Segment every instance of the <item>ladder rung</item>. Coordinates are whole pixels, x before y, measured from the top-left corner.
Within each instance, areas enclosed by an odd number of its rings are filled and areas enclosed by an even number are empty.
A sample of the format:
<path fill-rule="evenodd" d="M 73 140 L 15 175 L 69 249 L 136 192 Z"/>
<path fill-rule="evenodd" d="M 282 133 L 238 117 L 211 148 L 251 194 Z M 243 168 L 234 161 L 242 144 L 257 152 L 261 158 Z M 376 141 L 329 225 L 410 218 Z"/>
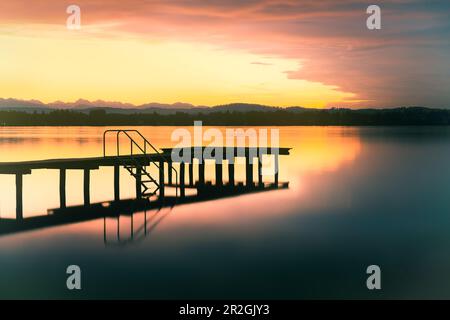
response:
<path fill-rule="evenodd" d="M 141 173 L 143 172 L 139 173 L 133 173 L 135 172 L 131 173 L 133 176 L 143 176 L 148 174 L 146 173 Z"/>

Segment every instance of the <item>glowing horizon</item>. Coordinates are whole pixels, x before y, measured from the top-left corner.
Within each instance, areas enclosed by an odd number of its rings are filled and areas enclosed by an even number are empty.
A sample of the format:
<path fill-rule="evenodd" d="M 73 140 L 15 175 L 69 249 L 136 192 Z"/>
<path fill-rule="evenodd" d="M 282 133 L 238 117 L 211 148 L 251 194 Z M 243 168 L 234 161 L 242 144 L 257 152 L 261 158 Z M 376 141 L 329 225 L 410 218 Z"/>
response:
<path fill-rule="evenodd" d="M 34 99 L 47 103 L 58 101 L 71 102 L 79 99 L 117 101 L 138 105 L 153 101 L 161 103 L 185 102 L 195 105 L 213 105 L 236 102 L 241 102 L 286 106 L 302 104 L 311 107 L 324 107 L 329 100 L 337 100 L 352 96 L 352 94 L 341 92 L 332 86 L 298 79 L 289 79 L 285 73 L 298 67 L 298 60 L 263 57 L 254 54 L 224 50 L 211 45 L 168 41 L 145 41 L 141 39 L 115 38 L 102 39 L 86 37 L 74 33 L 64 39 L 64 31 L 53 32 L 51 38 L 40 39 L 29 35 L 18 37 L 0 35 L 0 42 L 9 49 L 0 53 L 0 61 L 20 60 L 20 66 L 26 75 L 18 71 L 15 65 L 4 63 L 0 85 L 11 98 L 30 100 Z M 35 48 L 47 48 L 37 52 Z M 28 54 L 33 49 L 33 55 Z"/>

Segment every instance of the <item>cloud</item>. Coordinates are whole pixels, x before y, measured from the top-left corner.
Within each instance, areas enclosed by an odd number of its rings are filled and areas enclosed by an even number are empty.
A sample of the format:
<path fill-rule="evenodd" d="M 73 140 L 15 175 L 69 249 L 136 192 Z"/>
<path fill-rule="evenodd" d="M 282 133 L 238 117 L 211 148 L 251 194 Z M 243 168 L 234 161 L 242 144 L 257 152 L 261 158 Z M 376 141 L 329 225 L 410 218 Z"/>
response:
<path fill-rule="evenodd" d="M 251 62 L 251 64 L 256 65 L 267 66 L 274 65 L 271 63 L 269 63 L 256 61 L 255 62 Z"/>
<path fill-rule="evenodd" d="M 241 50 L 266 56 L 295 59 L 299 60 L 299 69 L 287 71 L 288 78 L 309 80 L 334 86 L 345 92 L 355 93 L 356 105 L 373 106 L 415 105 L 419 104 L 442 107 L 450 107 L 450 76 L 450 43 L 449 1 L 430 0 L 426 2 L 414 0 L 378 1 L 382 11 L 382 30 L 370 31 L 365 26 L 367 15 L 365 10 L 372 1 L 292 0 L 156 0 L 152 1 L 80 0 L 76 3 L 81 7 L 83 25 L 105 25 L 104 32 L 111 35 L 122 33 L 146 39 L 166 39 L 213 44 L 226 49 Z M 64 24 L 66 18 L 65 9 L 66 3 L 55 0 L 42 0 L 38 2 L 16 0 L 0 2 L 0 20 L 10 24 L 45 24 Z M 355 101 L 348 101 L 348 105 L 355 106 Z"/>

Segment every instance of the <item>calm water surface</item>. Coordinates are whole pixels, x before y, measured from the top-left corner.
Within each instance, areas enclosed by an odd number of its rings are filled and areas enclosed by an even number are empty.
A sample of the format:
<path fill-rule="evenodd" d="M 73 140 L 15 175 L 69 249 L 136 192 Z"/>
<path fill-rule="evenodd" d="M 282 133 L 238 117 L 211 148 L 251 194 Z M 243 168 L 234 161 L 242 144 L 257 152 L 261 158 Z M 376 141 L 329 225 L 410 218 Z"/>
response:
<path fill-rule="evenodd" d="M 133 225 L 136 235 L 131 242 L 131 217 L 101 219 L 32 231 L 0 236 L 0 298 L 450 298 L 450 130 L 446 128 L 285 127 L 280 129 L 280 146 L 293 148 L 290 156 L 280 158 L 280 180 L 291 182 L 288 189 L 178 206 L 134 214 Z M 45 127 L 11 128 L 0 127 L 0 162 L 102 155 L 102 134 L 105 127 Z M 59 175 L 57 170 L 37 170 L 24 177 L 24 216 L 42 215 L 59 205 L 58 183 Z M 109 168 L 102 168 L 91 173 L 91 202 L 111 200 L 113 196 L 113 171 Z M 14 176 L 0 175 L 0 218 L 14 218 L 15 206 Z M 83 204 L 82 171 L 67 171 L 67 205 Z M 172 127 L 140 127 L 140 131 L 158 147 L 170 147 Z M 82 291 L 74 292 L 66 290 L 66 266 L 77 263 L 82 269 Z M 366 266 L 378 264 L 382 271 L 382 291 L 374 292 L 366 290 Z M 121 174 L 121 198 L 134 196 L 133 179 L 123 170 Z M 138 233 L 145 219 L 149 220 L 147 234 Z M 239 168 L 237 178 L 243 181 L 245 173 Z M 212 166 L 207 166 L 207 178 L 213 176 Z"/>

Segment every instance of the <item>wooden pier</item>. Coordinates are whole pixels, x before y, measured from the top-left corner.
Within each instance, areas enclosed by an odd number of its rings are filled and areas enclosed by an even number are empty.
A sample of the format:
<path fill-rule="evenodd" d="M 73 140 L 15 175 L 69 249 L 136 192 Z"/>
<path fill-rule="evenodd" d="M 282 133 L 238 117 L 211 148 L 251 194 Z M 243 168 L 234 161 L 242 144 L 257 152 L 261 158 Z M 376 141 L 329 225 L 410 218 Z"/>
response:
<path fill-rule="evenodd" d="M 215 152 L 205 155 L 205 147 L 165 148 L 160 151 L 156 148 L 136 130 L 108 130 L 104 132 L 103 157 L 97 157 L 62 159 L 51 159 L 31 161 L 0 163 L 0 174 L 8 174 L 15 175 L 16 181 L 16 220 L 21 221 L 23 217 L 23 175 L 31 174 L 33 170 L 50 169 L 59 171 L 60 209 L 66 209 L 66 170 L 83 170 L 83 185 L 84 207 L 90 206 L 90 171 L 105 167 L 114 167 L 114 202 L 120 202 L 119 175 L 120 168 L 124 168 L 135 178 L 136 200 L 146 200 L 155 195 L 160 200 L 165 197 L 165 187 L 176 187 L 176 198 L 185 198 L 187 187 L 193 187 L 200 191 L 207 183 L 205 179 L 205 160 L 215 160 L 215 187 L 222 190 L 225 185 L 232 189 L 236 185 L 235 172 L 236 158 L 244 157 L 246 176 L 245 185 L 248 189 L 253 187 L 261 189 L 264 185 L 262 177 L 262 156 L 274 156 L 274 167 L 272 188 L 286 184 L 280 184 L 278 180 L 278 156 L 283 155 L 289 155 L 289 148 L 254 148 L 224 147 L 216 148 L 217 154 Z M 112 133 L 116 135 L 116 142 L 115 155 L 106 155 L 106 135 Z M 130 143 L 127 149 L 127 154 L 124 154 L 119 142 L 119 135 L 127 137 Z M 228 179 L 223 180 L 223 160 L 227 160 L 228 170 Z M 151 175 L 148 168 L 153 165 L 158 168 L 156 177 Z M 258 176 L 255 180 L 253 174 L 253 166 L 256 162 L 258 166 Z M 173 161 L 175 154 L 184 156 L 182 161 Z M 194 165 L 197 166 L 198 177 L 194 177 Z M 136 132 L 140 142 L 130 134 Z M 187 182 L 185 178 L 187 169 L 188 177 Z M 174 164 L 180 169 L 177 171 Z"/>

